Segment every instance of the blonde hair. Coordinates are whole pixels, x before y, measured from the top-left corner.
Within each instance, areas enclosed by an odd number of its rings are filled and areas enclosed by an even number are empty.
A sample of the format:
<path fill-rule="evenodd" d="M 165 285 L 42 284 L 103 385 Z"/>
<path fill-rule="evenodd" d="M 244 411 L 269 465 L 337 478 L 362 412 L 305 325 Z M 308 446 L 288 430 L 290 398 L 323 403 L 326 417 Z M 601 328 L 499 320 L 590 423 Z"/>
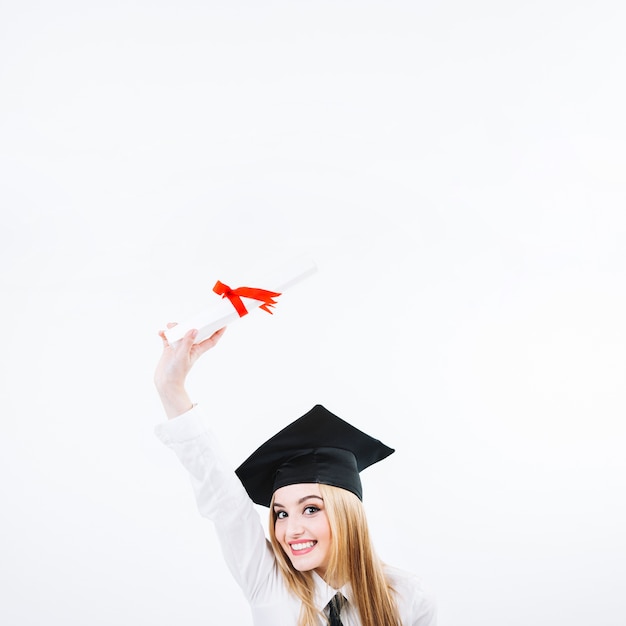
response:
<path fill-rule="evenodd" d="M 351 583 L 356 605 L 362 626 L 399 626 L 400 622 L 391 589 L 384 575 L 382 564 L 374 552 L 363 505 L 356 495 L 344 489 L 319 483 L 320 492 L 323 499 L 331 531 L 331 545 L 329 562 L 326 572 L 326 579 Z M 271 499 L 269 533 L 279 567 L 286 581 L 288 588 L 299 597 L 302 603 L 298 626 L 314 626 L 319 623 L 320 613 L 313 603 L 314 582 L 311 572 L 301 572 L 295 569 L 276 538 L 274 529 L 276 518 Z"/>

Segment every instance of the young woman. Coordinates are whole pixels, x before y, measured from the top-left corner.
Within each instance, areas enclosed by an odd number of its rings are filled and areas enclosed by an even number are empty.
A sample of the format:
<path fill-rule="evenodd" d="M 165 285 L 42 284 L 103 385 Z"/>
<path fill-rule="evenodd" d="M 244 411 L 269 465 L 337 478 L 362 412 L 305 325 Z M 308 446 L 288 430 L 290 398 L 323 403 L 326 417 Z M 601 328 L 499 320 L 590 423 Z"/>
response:
<path fill-rule="evenodd" d="M 168 421 L 157 426 L 156 433 L 163 442 L 174 450 L 190 474 L 200 513 L 213 521 L 228 565 L 251 607 L 254 626 L 436 626 L 435 605 L 415 576 L 383 564 L 373 550 L 361 501 L 362 495 L 359 471 L 391 454 L 393 450 L 318 405 L 263 444 L 235 472 L 224 459 L 213 435 L 207 428 L 200 408 L 192 404 L 185 388 L 186 377 L 196 360 L 219 341 L 225 329 L 221 329 L 204 341 L 194 344 L 197 331 L 191 331 L 171 346 L 162 331 L 163 351 L 154 378 Z M 270 507 L 268 542 L 253 503 Z"/>

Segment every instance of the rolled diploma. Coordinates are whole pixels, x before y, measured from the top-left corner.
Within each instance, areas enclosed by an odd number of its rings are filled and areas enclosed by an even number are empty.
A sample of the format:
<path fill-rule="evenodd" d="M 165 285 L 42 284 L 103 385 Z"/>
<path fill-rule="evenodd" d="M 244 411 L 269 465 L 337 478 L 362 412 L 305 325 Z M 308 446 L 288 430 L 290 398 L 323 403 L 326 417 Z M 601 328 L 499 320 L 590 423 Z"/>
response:
<path fill-rule="evenodd" d="M 180 339 L 191 329 L 198 329 L 198 335 L 193 343 L 197 343 L 209 337 L 217 330 L 238 319 L 239 315 L 230 301 L 226 298 L 213 294 L 219 301 L 210 308 L 205 310 L 165 331 L 165 336 L 170 344 Z M 315 262 L 309 259 L 298 259 L 280 268 L 265 278 L 252 284 L 240 285 L 228 285 L 233 289 L 242 286 L 252 287 L 282 293 L 295 284 L 310 276 L 318 270 Z M 249 313 L 264 303 L 259 300 L 242 297 L 245 306 Z M 280 300 L 276 300 L 279 305 Z"/>

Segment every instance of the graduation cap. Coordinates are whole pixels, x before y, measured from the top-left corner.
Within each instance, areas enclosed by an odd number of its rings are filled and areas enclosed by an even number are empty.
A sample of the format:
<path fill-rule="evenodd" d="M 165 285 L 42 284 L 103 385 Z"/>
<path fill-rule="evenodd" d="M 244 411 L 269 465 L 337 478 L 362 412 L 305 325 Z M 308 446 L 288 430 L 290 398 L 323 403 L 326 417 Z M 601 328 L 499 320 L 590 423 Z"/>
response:
<path fill-rule="evenodd" d="M 253 501 L 269 508 L 274 491 L 284 486 L 300 483 L 320 483 L 339 487 L 353 492 L 362 500 L 362 489 L 359 472 L 393 453 L 393 449 L 356 428 L 318 404 L 304 415 L 284 428 L 254 451 L 237 469 L 236 473 Z"/>

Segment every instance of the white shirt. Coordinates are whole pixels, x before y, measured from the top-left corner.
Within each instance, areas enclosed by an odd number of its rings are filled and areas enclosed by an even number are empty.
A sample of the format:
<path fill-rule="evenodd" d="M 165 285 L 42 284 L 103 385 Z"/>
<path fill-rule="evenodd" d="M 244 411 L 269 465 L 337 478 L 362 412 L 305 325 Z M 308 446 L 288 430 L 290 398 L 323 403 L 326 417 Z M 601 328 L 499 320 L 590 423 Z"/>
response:
<path fill-rule="evenodd" d="M 276 562 L 272 547 L 265 535 L 265 531 L 257 511 L 230 464 L 226 461 L 212 432 L 206 428 L 200 408 L 195 407 L 186 413 L 165 423 L 158 424 L 155 431 L 160 440 L 173 450 L 190 474 L 200 514 L 213 521 L 229 568 L 251 607 L 254 626 L 297 626 L 301 600 L 288 590 Z M 397 569 L 386 566 L 385 573 L 396 595 L 402 626 L 436 626 L 436 611 L 434 601 L 426 592 L 416 576 Z M 344 626 L 361 626 L 354 604 L 350 584 L 339 589 L 348 602 L 341 611 L 341 619 Z M 338 590 L 331 587 L 314 571 L 316 605 L 321 611 Z"/>

